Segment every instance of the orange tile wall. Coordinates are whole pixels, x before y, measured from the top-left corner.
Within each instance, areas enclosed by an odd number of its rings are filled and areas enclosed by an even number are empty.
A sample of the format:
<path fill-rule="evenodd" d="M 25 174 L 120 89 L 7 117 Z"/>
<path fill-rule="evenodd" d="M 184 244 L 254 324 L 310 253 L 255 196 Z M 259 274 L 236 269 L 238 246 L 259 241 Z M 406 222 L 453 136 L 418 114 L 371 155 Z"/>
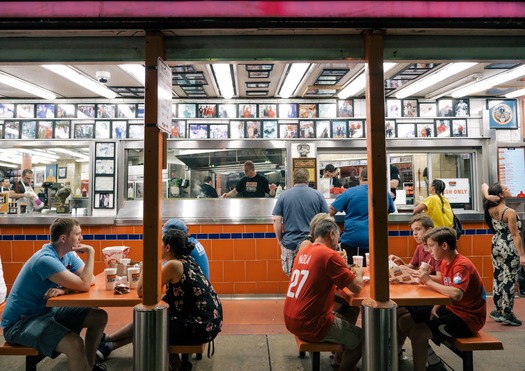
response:
<path fill-rule="evenodd" d="M 207 251 L 210 264 L 211 280 L 216 290 L 221 294 L 284 294 L 287 289 L 288 279 L 281 270 L 280 249 L 274 237 L 257 239 L 199 239 Z M 463 235 L 458 243 L 459 251 L 471 259 L 482 276 L 487 291 L 492 291 L 492 266 L 490 254 L 491 242 L 491 235 Z M 46 241 L 8 241 L 0 240 L 0 254 L 2 261 L 5 281 L 9 290 L 23 264 Z M 269 224 L 237 225 L 189 225 L 189 233 L 194 234 L 223 233 L 273 233 L 273 226 Z M 104 265 L 101 251 L 104 247 L 116 245 L 126 245 L 131 247 L 130 256 L 132 260 L 142 260 L 142 240 L 96 240 L 84 242 L 92 245 L 95 249 L 95 273 L 103 271 Z M 402 257 L 405 261 L 409 261 L 416 247 L 414 239 L 410 236 L 389 237 L 389 253 Z M 142 226 L 83 226 L 83 234 L 142 234 Z M 29 234 L 48 234 L 48 227 L 20 226 L 1 226 L 0 235 Z M 483 223 L 466 223 L 462 224 L 465 230 L 472 229 L 487 229 Z M 389 231 L 409 230 L 408 226 L 401 224 L 389 224 Z"/>

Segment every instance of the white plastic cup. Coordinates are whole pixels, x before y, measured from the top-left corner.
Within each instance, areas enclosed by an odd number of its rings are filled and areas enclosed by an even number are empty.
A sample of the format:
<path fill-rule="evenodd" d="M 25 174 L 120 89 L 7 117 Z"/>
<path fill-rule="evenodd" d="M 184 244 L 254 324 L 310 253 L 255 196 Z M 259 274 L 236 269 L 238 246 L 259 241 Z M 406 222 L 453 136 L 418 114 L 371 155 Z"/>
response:
<path fill-rule="evenodd" d="M 369 253 L 365 253 L 366 266 L 369 267 L 370 265 L 370 255 Z"/>
<path fill-rule="evenodd" d="M 130 285 L 130 288 L 137 288 L 138 280 L 139 282 L 140 272 L 140 268 L 138 267 L 131 267 L 129 268 L 128 269 L 128 281 Z"/>
<path fill-rule="evenodd" d="M 353 263 L 358 267 L 362 268 L 363 266 L 363 257 L 361 256 L 352 256 Z"/>
<path fill-rule="evenodd" d="M 129 265 L 131 261 L 131 259 L 129 258 L 121 258 L 120 261 L 121 264 L 125 265 Z"/>
<path fill-rule="evenodd" d="M 113 290 L 115 286 L 117 283 L 118 278 L 117 273 L 117 269 L 115 268 L 107 268 L 103 271 L 105 272 L 106 280 L 106 290 Z"/>
<path fill-rule="evenodd" d="M 425 262 L 421 262 L 420 266 L 420 270 L 425 271 L 427 273 L 429 272 L 431 265 L 429 263 Z"/>

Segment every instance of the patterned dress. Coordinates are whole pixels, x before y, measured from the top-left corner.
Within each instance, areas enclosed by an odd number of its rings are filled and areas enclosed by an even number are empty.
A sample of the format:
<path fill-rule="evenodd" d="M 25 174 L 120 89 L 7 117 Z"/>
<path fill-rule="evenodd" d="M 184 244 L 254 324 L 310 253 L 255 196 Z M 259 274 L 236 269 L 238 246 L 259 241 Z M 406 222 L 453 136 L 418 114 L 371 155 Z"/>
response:
<path fill-rule="evenodd" d="M 217 294 L 195 261 L 191 256 L 184 256 L 178 260 L 182 262 L 184 271 L 180 281 L 175 284 L 169 283 L 166 286 L 166 293 L 163 299 L 169 306 L 169 343 L 173 345 L 183 344 L 188 345 L 199 344 L 208 342 L 214 339 L 221 329 L 222 323 L 222 306 Z"/>
<path fill-rule="evenodd" d="M 509 229 L 508 224 L 503 221 L 503 217 L 508 207 L 502 213 L 501 220 L 496 220 L 492 217 L 492 224 L 496 232 L 492 238 L 492 260 L 494 272 L 493 287 L 493 298 L 496 310 L 505 313 L 511 313 L 513 308 L 514 302 L 515 287 L 520 265 L 519 254 L 516 248 Z M 523 224 L 516 214 L 517 222 L 517 227 L 520 232 Z"/>

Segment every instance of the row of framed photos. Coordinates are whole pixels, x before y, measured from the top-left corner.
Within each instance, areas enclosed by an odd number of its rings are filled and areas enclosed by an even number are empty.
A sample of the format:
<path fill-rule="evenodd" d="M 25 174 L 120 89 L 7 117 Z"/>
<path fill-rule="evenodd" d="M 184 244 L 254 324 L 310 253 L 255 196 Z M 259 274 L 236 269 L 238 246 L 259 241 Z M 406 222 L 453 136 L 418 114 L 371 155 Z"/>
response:
<path fill-rule="evenodd" d="M 51 121 L 43 120 L 0 120 L 0 139 L 96 139 L 116 139 L 131 138 L 142 139 L 144 136 L 144 124 L 138 120 L 118 120 L 76 121 L 62 120 Z"/>
<path fill-rule="evenodd" d="M 390 118 L 401 117 L 470 117 L 470 103 L 468 99 L 440 99 L 436 102 L 420 101 L 416 99 L 405 99 L 401 100 L 395 99 L 386 99 L 386 117 Z"/>
<path fill-rule="evenodd" d="M 348 138 L 362 138 L 366 137 L 365 120 L 310 120 L 290 121 L 264 120 L 260 121 L 246 120 L 232 120 L 228 123 L 210 124 L 205 124 L 182 120 L 173 122 L 171 138 L 210 139 L 237 139 L 246 138 L 250 139 L 261 138 L 269 139 L 282 138 L 333 138 L 337 139 Z M 421 123 L 408 123 L 404 120 L 399 122 L 392 120 L 385 120 L 385 134 L 387 138 L 441 137 L 467 137 L 467 119 L 437 119 Z"/>
<path fill-rule="evenodd" d="M 0 118 L 20 118 L 24 119 L 33 118 L 43 119 L 66 118 L 77 118 L 81 119 L 90 118 L 144 118 L 144 103 L 108 104 L 90 104 L 92 103 L 70 104 L 38 103 L 39 104 L 25 103 L 0 103 Z"/>

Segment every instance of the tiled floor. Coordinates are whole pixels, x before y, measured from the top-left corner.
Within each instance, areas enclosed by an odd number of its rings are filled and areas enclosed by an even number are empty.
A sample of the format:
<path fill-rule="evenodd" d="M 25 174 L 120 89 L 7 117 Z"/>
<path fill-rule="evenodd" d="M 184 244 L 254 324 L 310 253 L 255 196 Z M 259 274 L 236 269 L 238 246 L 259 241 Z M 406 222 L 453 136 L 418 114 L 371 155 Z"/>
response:
<path fill-rule="evenodd" d="M 224 322 L 223 329 L 215 341 L 216 354 L 210 359 L 205 357 L 200 361 L 193 360 L 193 370 L 221 371 L 226 370 L 242 370 L 249 369 L 253 371 L 300 370 L 310 370 L 309 358 L 300 359 L 292 335 L 288 333 L 283 322 L 283 298 L 266 298 L 262 300 L 257 298 L 243 299 L 223 297 Z M 525 338 L 525 325 L 518 327 L 510 327 L 499 324 L 488 318 L 484 330 L 502 340 L 505 350 L 501 351 L 476 352 L 474 356 L 475 370 L 480 371 L 504 370 L 515 371 L 525 370 L 525 357 L 523 357 L 523 346 Z M 107 362 L 108 370 L 132 370 L 132 346 L 127 346 L 112 353 Z M 108 311 L 110 320 L 106 330 L 110 333 L 131 320 L 134 311 L 130 308 L 104 308 Z M 0 370 L 23 371 L 23 359 L 19 357 L 0 357 Z M 435 350 L 452 370 L 461 370 L 460 359 L 442 346 Z M 47 359 L 40 363 L 39 370 L 46 370 L 60 371 L 65 369 L 65 358 L 61 356 L 54 360 Z M 515 307 L 517 318 L 525 320 L 525 298 L 516 298 Z M 328 354 L 321 354 L 322 371 L 331 370 Z M 402 371 L 412 370 L 411 362 L 403 362 L 398 370 Z M 410 345 L 408 341 L 405 345 L 407 356 L 411 356 Z M 494 307 L 490 297 L 488 302 L 489 312 Z"/>

